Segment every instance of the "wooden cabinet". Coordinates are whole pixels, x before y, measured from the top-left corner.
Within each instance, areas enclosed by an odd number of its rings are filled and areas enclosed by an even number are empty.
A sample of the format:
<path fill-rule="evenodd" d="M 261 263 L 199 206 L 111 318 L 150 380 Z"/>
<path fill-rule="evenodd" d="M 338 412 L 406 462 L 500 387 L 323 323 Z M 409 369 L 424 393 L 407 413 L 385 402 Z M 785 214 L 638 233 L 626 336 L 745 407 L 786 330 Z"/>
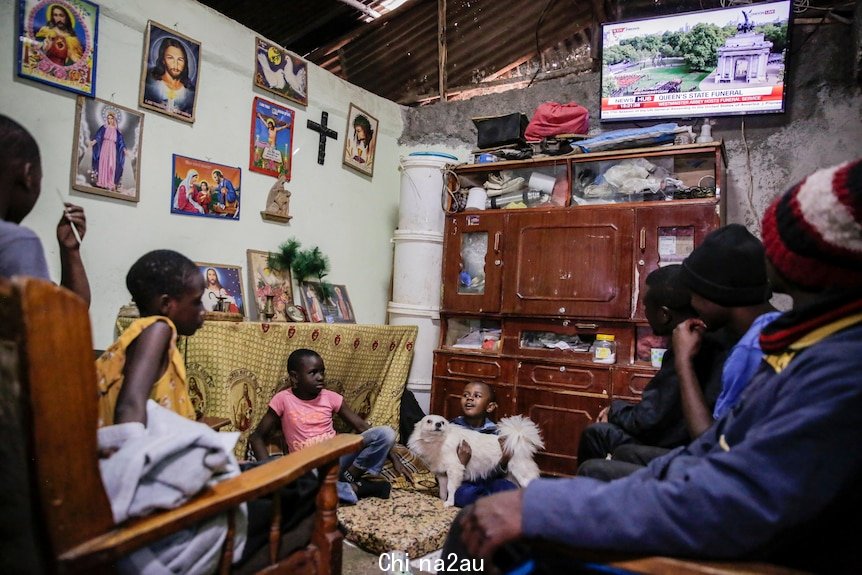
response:
<path fill-rule="evenodd" d="M 460 413 L 460 398 L 465 382 L 482 380 L 494 388 L 498 403 L 497 417 L 524 413 L 539 424 L 547 446 L 537 459 L 543 474 L 572 476 L 577 470 L 577 448 L 581 433 L 614 398 L 636 401 L 655 371 L 646 357 L 638 358 L 638 339 L 651 335 L 641 304 L 647 275 L 657 267 L 681 262 L 704 237 L 723 222 L 726 173 L 723 144 L 710 143 L 467 166 L 455 169 L 464 187 L 480 185 L 493 175 L 495 180 L 519 177 L 529 181 L 533 173 L 554 177 L 553 197 L 523 209 L 471 210 L 448 216 L 445 230 L 440 348 L 435 352 L 430 411 L 451 418 Z M 639 195 L 606 192 L 604 178 L 645 166 L 662 179 L 662 189 Z M 593 363 L 591 348 L 598 334 L 613 335 L 617 347 L 615 364 Z M 568 186 L 568 198 L 560 201 L 560 186 Z"/>

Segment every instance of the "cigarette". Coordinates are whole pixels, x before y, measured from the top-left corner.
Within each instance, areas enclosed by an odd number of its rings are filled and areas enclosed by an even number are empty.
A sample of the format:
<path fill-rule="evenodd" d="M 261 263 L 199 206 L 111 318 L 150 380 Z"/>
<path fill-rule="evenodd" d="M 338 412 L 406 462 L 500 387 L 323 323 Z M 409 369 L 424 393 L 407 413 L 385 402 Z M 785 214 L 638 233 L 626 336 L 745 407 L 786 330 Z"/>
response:
<path fill-rule="evenodd" d="M 82 239 L 78 230 L 75 224 L 72 220 L 67 211 L 68 208 L 65 205 L 66 201 L 60 189 L 59 188 L 55 188 L 62 202 L 64 211 L 64 215 L 68 222 L 69 222 L 74 236 L 79 245 L 82 245 Z"/>

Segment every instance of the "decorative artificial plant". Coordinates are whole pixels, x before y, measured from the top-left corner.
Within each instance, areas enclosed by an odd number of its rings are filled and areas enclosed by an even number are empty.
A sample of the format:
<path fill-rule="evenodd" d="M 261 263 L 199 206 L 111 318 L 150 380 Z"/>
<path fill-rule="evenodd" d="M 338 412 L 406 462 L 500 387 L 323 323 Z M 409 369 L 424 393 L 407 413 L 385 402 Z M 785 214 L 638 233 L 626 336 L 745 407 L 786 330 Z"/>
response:
<path fill-rule="evenodd" d="M 299 241 L 292 238 L 279 246 L 278 250 L 268 257 L 268 266 L 273 269 L 278 270 L 290 269 L 297 282 L 301 283 L 311 277 L 316 278 L 319 282 L 318 296 L 323 300 L 329 300 L 333 294 L 332 284 L 322 279 L 328 274 L 329 268 L 328 258 L 316 246 L 308 250 L 300 250 L 301 245 Z"/>

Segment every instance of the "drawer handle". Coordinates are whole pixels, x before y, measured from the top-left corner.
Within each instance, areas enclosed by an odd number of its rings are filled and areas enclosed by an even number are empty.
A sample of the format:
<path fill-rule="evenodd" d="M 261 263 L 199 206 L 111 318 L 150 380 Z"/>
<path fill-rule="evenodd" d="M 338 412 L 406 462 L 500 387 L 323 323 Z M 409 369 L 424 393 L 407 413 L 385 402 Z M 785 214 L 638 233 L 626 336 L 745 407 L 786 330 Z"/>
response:
<path fill-rule="evenodd" d="M 500 248 L 501 232 L 497 231 L 494 236 L 494 252 L 499 254 Z"/>
<path fill-rule="evenodd" d="M 641 253 L 642 252 L 644 252 L 646 247 L 646 231 L 645 227 L 642 227 L 640 231 L 640 241 L 639 239 Z"/>
<path fill-rule="evenodd" d="M 576 323 L 575 326 L 577 329 L 592 330 L 598 329 L 598 324 L 592 323 Z"/>

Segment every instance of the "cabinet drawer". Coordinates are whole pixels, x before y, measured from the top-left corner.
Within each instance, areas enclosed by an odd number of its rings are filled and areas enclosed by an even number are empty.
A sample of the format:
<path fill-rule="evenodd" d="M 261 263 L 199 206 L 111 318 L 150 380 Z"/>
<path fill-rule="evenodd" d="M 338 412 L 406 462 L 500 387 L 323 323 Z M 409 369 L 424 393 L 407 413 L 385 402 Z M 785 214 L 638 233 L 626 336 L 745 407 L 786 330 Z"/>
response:
<path fill-rule="evenodd" d="M 622 399 L 632 401 L 640 401 L 643 390 L 658 370 L 645 368 L 646 369 L 614 369 L 612 373 L 612 395 L 614 399 Z"/>
<path fill-rule="evenodd" d="M 438 354 L 435 362 L 434 377 L 450 377 L 473 378 L 484 380 L 496 380 L 504 376 L 504 362 L 498 357 L 487 357 L 481 356 Z"/>
<path fill-rule="evenodd" d="M 599 333 L 614 336 L 617 349 L 617 362 L 628 363 L 634 335 L 632 326 L 570 319 L 548 319 L 546 320 L 510 320 L 505 322 L 503 332 L 503 353 L 512 356 L 559 360 L 563 361 L 590 364 L 592 360 L 591 346 Z"/>
<path fill-rule="evenodd" d="M 519 389 L 523 387 L 531 387 L 545 389 L 553 388 L 557 391 L 608 397 L 610 378 L 610 371 L 607 367 L 601 368 L 592 368 L 576 365 L 564 365 L 544 363 L 522 362 L 518 365 L 517 376 L 517 385 Z"/>

